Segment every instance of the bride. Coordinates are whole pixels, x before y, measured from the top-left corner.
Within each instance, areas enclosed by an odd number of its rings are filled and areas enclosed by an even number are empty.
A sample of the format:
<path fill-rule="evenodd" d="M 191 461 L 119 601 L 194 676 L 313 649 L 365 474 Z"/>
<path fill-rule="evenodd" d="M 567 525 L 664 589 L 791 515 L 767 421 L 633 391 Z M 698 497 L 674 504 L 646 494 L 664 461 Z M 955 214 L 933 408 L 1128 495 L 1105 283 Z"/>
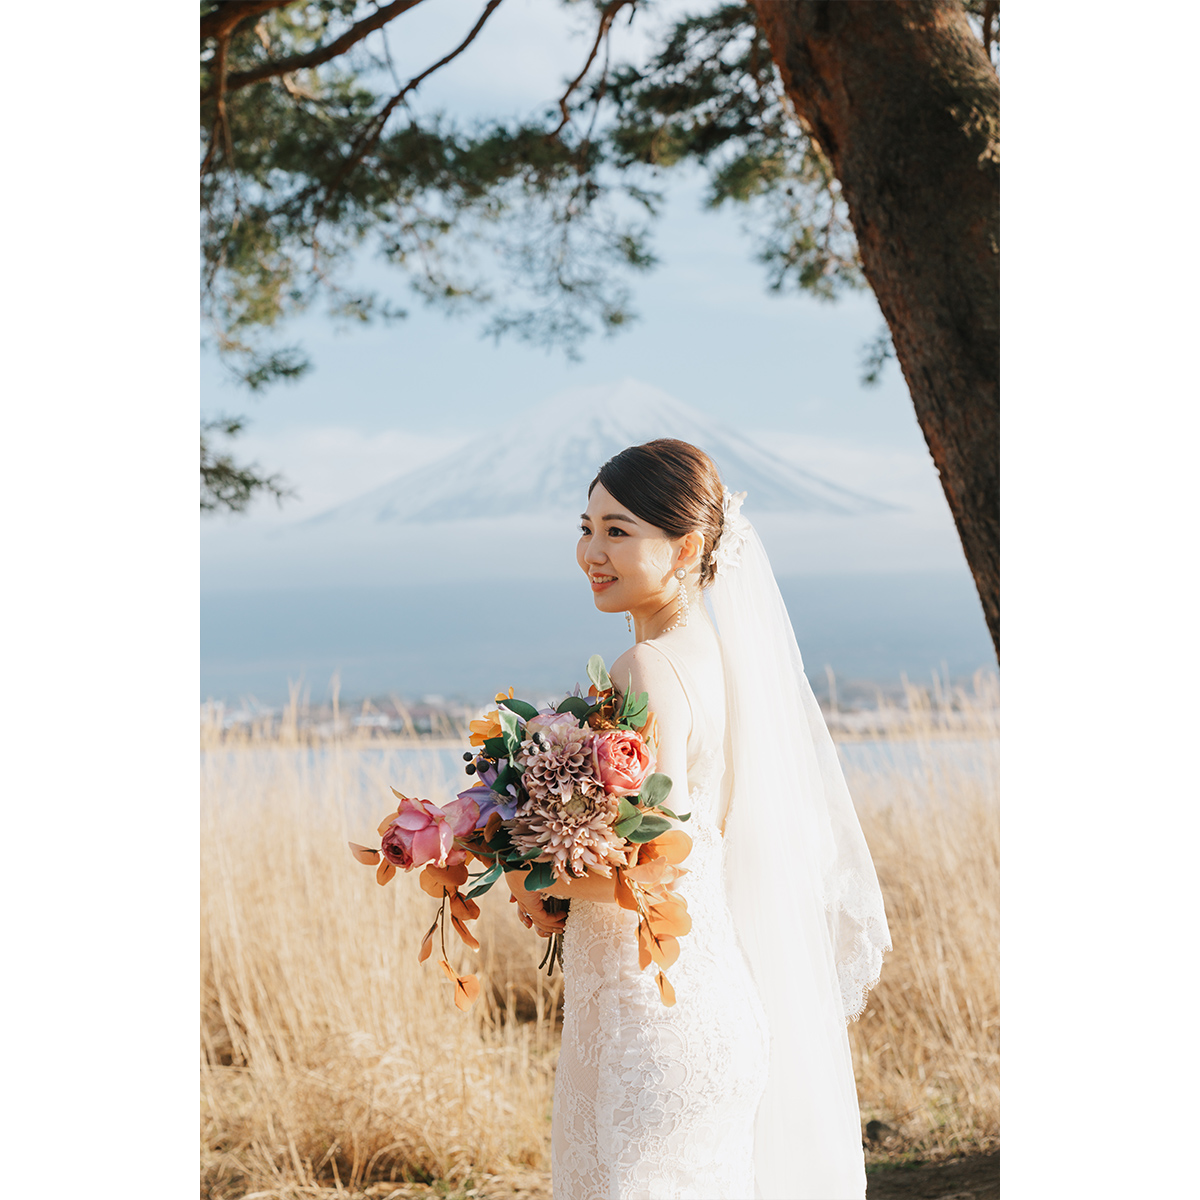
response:
<path fill-rule="evenodd" d="M 705 453 L 684 442 L 662 439 L 624 450 L 604 464 L 590 487 L 577 553 L 601 612 L 624 612 L 637 641 L 610 669 L 615 686 L 647 693 L 658 721 L 657 769 L 674 780 L 668 807 L 692 814 L 683 827 L 694 842 L 679 889 L 694 923 L 671 975 L 677 1003 L 664 1007 L 652 973 L 639 971 L 634 914 L 616 905 L 613 881 L 592 874 L 530 894 L 519 871 L 506 875 L 525 921 L 545 936 L 564 930 L 565 1015 L 551 1129 L 554 1200 L 849 1200 L 866 1195 L 861 1133 L 846 1022 L 860 1013 L 890 945 L 876 876 L 827 730 L 803 672 L 791 625 L 760 541 Z M 545 895 L 570 900 L 569 914 L 546 911 Z"/>

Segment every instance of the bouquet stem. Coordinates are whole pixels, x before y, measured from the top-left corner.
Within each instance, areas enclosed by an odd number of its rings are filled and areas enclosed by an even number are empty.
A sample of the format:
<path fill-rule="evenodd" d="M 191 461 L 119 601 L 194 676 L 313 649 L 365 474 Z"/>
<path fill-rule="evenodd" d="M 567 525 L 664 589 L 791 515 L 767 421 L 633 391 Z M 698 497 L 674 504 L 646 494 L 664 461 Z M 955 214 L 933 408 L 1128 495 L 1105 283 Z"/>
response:
<path fill-rule="evenodd" d="M 548 977 L 552 977 L 554 971 L 555 963 L 562 969 L 563 960 L 562 953 L 562 933 L 557 932 L 548 939 L 547 949 L 539 965 L 538 970 L 545 968 Z M 547 913 L 569 912 L 570 904 L 569 900 L 548 896 L 543 899 L 543 908 Z"/>

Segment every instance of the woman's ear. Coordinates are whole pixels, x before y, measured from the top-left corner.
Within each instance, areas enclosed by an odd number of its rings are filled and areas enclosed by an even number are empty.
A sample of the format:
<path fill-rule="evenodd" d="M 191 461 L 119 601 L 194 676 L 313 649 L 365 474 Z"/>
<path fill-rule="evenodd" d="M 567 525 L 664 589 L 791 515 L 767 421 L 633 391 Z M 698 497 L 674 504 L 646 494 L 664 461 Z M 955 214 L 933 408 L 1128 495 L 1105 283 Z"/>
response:
<path fill-rule="evenodd" d="M 703 554 L 704 544 L 704 537 L 699 531 L 691 531 L 682 538 L 676 560 L 677 565 L 689 570 L 699 565 Z"/>

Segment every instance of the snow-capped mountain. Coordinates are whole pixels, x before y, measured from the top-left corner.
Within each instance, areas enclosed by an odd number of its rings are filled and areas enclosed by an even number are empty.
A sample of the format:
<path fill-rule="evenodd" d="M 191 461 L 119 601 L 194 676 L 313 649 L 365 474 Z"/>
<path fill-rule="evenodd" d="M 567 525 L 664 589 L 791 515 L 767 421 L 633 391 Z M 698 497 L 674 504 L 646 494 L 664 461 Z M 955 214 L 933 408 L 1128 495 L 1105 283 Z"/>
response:
<path fill-rule="evenodd" d="M 628 446 L 661 437 L 676 437 L 701 447 L 714 459 L 728 488 L 747 491 L 755 512 L 802 512 L 852 515 L 886 511 L 894 506 L 854 492 L 793 465 L 651 385 L 628 379 L 617 384 L 580 388 L 510 416 L 499 414 L 503 423 L 441 459 L 411 471 L 307 521 L 305 525 L 414 524 L 581 511 L 588 486 L 601 463 Z"/>

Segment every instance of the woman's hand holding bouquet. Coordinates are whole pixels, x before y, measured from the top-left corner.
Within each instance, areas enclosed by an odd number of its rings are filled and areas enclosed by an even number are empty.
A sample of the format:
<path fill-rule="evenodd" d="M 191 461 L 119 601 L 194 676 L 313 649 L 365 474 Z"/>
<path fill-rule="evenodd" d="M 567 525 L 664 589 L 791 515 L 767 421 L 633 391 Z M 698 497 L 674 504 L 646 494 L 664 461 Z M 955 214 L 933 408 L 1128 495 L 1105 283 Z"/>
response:
<path fill-rule="evenodd" d="M 589 876 L 612 881 L 614 902 L 637 913 L 640 966 L 658 965 L 657 982 L 664 1004 L 674 1004 L 674 992 L 663 971 L 679 957 L 678 938 L 691 929 L 686 902 L 673 891 L 686 869 L 679 865 L 691 850 L 691 839 L 670 822 L 687 820 L 664 806 L 672 780 L 655 772 L 655 721 L 645 693 L 618 696 L 600 656 L 590 658 L 587 669 L 592 685 L 586 698 L 578 693 L 543 711 L 509 693 L 496 695 L 498 709 L 471 723 L 471 743 L 479 752 L 464 755 L 477 783 L 443 806 L 395 793 L 400 805 L 378 827 L 383 841 L 378 851 L 350 843 L 357 860 L 378 867 L 377 880 L 384 885 L 399 870 L 422 868 L 420 886 L 443 904 L 421 945 L 419 960 L 427 958 L 440 931 L 441 967 L 455 983 L 455 1004 L 468 1009 L 480 989 L 475 975 L 458 976 L 445 953 L 445 916 L 465 943 L 476 951 L 479 944 L 465 923 L 480 915 L 475 899 L 507 872 L 521 872 L 524 880 L 512 890 L 537 893 L 560 883 Z M 561 958 L 561 932 L 554 932 L 542 964 Z M 545 912 L 565 909 L 567 903 L 548 897 L 542 901 Z M 466 864 L 472 857 L 486 869 L 471 877 Z"/>

